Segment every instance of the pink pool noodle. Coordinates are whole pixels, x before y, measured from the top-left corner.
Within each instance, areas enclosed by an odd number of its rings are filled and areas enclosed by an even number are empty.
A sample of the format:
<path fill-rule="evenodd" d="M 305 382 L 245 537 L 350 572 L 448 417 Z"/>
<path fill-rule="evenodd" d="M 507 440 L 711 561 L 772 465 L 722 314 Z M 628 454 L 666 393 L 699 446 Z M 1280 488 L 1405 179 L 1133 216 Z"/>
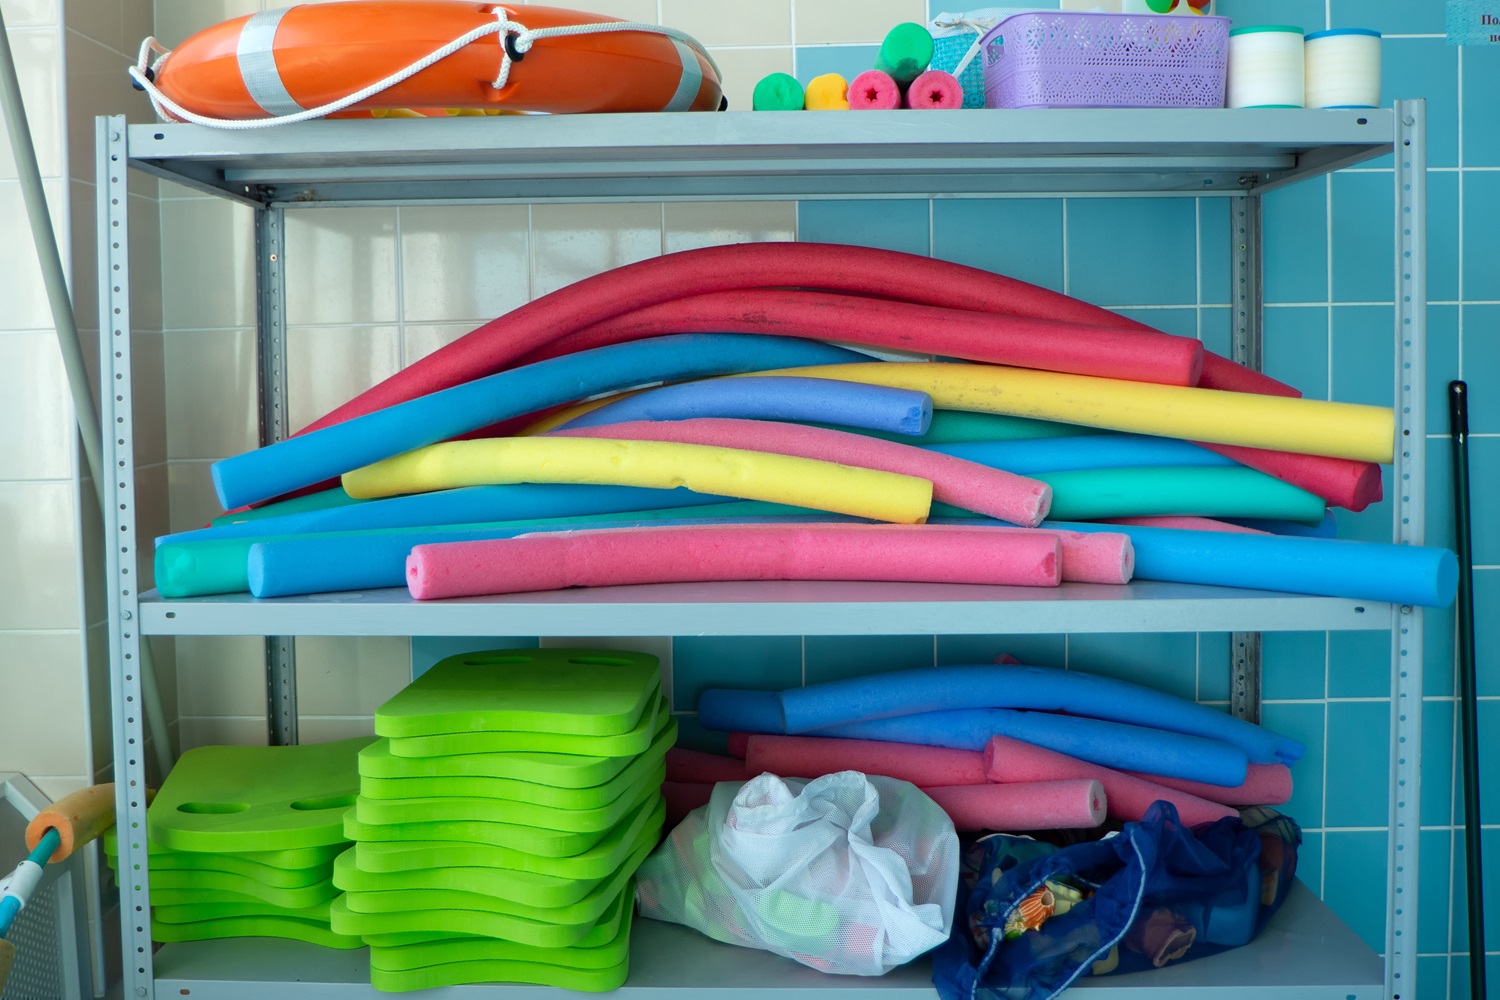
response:
<path fill-rule="evenodd" d="M 1204 350 L 1197 340 L 1157 332 L 923 304 L 813 290 L 749 289 L 711 293 L 676 299 L 617 316 L 557 338 L 515 360 L 528 363 L 602 346 L 676 333 L 699 332 L 746 333 L 855 343 L 1030 368 L 1183 386 L 1194 385 L 1200 376 Z"/>
<path fill-rule="evenodd" d="M 665 804 L 665 829 L 669 831 L 681 822 L 690 813 L 695 809 L 708 804 L 712 796 L 715 783 L 674 781 L 669 779 L 663 782 L 661 789 Z"/>
<path fill-rule="evenodd" d="M 752 734 L 745 732 L 730 732 L 727 737 L 726 751 L 731 755 L 743 761 L 748 751 L 748 741 Z"/>
<path fill-rule="evenodd" d="M 1290 770 L 1285 764 L 1264 764 L 1250 763 L 1248 767 L 1246 781 L 1236 787 L 1225 787 L 1184 779 L 1140 774 L 1136 772 L 1124 772 L 1129 775 L 1158 783 L 1172 789 L 1212 801 L 1232 806 L 1279 805 L 1288 802 L 1293 792 L 1293 782 Z"/>
<path fill-rule="evenodd" d="M 407 560 L 407 586 L 415 599 L 432 599 L 561 589 L 565 587 L 724 580 L 865 580 L 1037 586 L 1057 586 L 1060 581 L 1060 542 L 1051 535 L 961 526 L 814 523 L 810 524 L 690 525 L 556 532 L 512 538 L 415 546 Z"/>
<path fill-rule="evenodd" d="M 902 779 L 920 786 L 984 785 L 987 781 L 983 754 L 979 752 L 894 742 L 760 734 L 752 734 L 748 740 L 745 768 L 751 774 L 768 772 L 785 777 L 814 778 L 841 771 L 850 770 Z"/>
<path fill-rule="evenodd" d="M 1206 351 L 1198 387 L 1266 395 L 1274 395 L 1300 398 L 1303 394 L 1298 389 L 1224 357 Z"/>
<path fill-rule="evenodd" d="M 1138 516 L 1100 519 L 1098 523 L 1103 523 L 1188 530 L 1213 531 L 1235 533 L 1270 534 L 1265 531 L 1211 518 L 1187 515 L 1160 515 L 1156 516 Z"/>
<path fill-rule="evenodd" d="M 945 786 L 921 788 L 951 817 L 957 831 L 1019 831 L 1099 827 L 1107 813 L 1106 796 L 1098 780 L 1059 780 L 1025 783 Z"/>
<path fill-rule="evenodd" d="M 721 781 L 748 780 L 744 760 L 737 757 L 724 756 L 680 747 L 672 747 L 666 753 L 666 781 L 712 784 Z"/>
<path fill-rule="evenodd" d="M 955 110 L 963 107 L 963 94 L 961 84 L 951 73 L 941 70 L 929 69 L 916 77 L 907 88 L 903 103 L 905 108 L 921 110 Z"/>
<path fill-rule="evenodd" d="M 1139 821 L 1154 800 L 1167 800 L 1175 806 L 1183 823 L 1192 826 L 1238 814 L 1234 809 L 1160 784 L 1003 736 L 993 736 L 983 752 L 986 774 L 991 781 L 1007 783 L 1050 780 L 1097 779 L 1104 788 L 1109 816 L 1126 821 Z"/>
<path fill-rule="evenodd" d="M 1104 532 L 1076 532 L 1043 528 L 1058 536 L 1062 558 L 1062 579 L 1067 582 L 1110 584 L 1129 583 L 1133 577 L 1135 561 L 1133 543 L 1128 535 Z"/>
<path fill-rule="evenodd" d="M 1013 523 L 1034 527 L 1044 519 L 1051 504 L 1051 489 L 1047 484 L 976 463 L 909 445 L 851 432 L 777 421 L 707 417 L 668 421 L 634 421 L 553 431 L 550 436 L 561 436 L 690 443 L 781 454 L 907 474 L 932 481 L 934 499 Z"/>
<path fill-rule="evenodd" d="M 882 110 L 895 109 L 900 105 L 901 97 L 900 89 L 891 76 L 879 70 L 871 69 L 859 74 L 848 86 L 848 97 L 850 110 Z"/>

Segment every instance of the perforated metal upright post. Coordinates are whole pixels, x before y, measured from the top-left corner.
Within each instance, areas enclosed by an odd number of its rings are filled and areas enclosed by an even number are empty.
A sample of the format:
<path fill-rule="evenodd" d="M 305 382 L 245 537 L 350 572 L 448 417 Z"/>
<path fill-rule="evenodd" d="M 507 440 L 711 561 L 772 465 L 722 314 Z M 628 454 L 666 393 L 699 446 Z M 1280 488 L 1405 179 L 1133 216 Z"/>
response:
<path fill-rule="evenodd" d="M 1397 544 L 1422 545 L 1424 540 L 1425 496 L 1426 199 L 1425 100 L 1395 102 L 1396 308 L 1396 442 L 1393 489 L 1394 498 L 1393 537 Z M 1422 741 L 1423 613 L 1421 608 L 1402 606 L 1393 629 L 1391 739 L 1393 762 L 1391 779 L 1386 956 L 1387 994 L 1396 1000 L 1416 998 L 1420 793 L 1420 757 Z"/>
<path fill-rule="evenodd" d="M 148 875 L 142 688 L 140 679 L 139 590 L 136 571 L 137 557 L 132 401 L 127 208 L 127 147 L 125 118 L 118 116 L 96 119 L 96 159 L 99 296 L 99 332 L 103 438 L 102 469 L 106 477 L 105 552 L 116 801 L 116 824 L 119 835 L 119 906 L 122 929 L 123 997 L 151 998 L 153 982 Z"/>
<path fill-rule="evenodd" d="M 1263 366 L 1262 200 L 1259 194 L 1238 195 L 1230 198 L 1231 228 L 1232 359 L 1258 372 Z M 1231 711 L 1236 717 L 1259 722 L 1261 695 L 1261 635 L 1257 632 L 1232 632 L 1230 646 Z"/>
<path fill-rule="evenodd" d="M 257 208 L 255 218 L 257 291 L 257 337 L 260 373 L 260 434 L 262 446 L 282 440 L 289 436 L 288 375 L 286 360 L 285 279 L 285 212 L 279 208 Z M 265 643 L 268 733 L 270 745 L 295 745 L 298 741 L 295 650 L 292 636 L 267 636 Z"/>

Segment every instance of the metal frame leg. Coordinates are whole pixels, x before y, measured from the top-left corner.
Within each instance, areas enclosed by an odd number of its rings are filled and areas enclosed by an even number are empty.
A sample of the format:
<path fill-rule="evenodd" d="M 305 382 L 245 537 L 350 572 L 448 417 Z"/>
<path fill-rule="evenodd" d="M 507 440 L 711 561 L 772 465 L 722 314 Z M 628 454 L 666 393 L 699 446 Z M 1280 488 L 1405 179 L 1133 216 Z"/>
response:
<path fill-rule="evenodd" d="M 1232 336 L 1232 359 L 1257 371 L 1263 369 L 1263 325 L 1262 204 L 1260 194 L 1234 196 L 1230 199 L 1231 227 L 1233 323 Z M 1232 632 L 1230 647 L 1231 714 L 1248 721 L 1259 722 L 1261 701 L 1261 634 L 1253 632 Z"/>

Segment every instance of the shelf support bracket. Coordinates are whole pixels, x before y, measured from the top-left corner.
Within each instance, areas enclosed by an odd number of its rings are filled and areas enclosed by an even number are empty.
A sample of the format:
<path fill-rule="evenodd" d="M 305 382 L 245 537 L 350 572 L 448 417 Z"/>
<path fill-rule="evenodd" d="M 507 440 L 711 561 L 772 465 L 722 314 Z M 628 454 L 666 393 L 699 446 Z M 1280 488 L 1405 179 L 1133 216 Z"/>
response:
<path fill-rule="evenodd" d="M 1426 305 L 1426 205 L 1425 100 L 1395 101 L 1394 172 L 1397 244 L 1395 267 L 1396 411 L 1398 432 L 1393 482 L 1393 540 L 1400 545 L 1420 545 L 1424 543 L 1426 411 L 1425 389 Z M 1423 675 L 1423 611 L 1418 607 L 1401 607 L 1393 630 L 1391 736 L 1392 756 L 1386 947 L 1386 993 L 1396 1000 L 1415 1000 L 1416 991 L 1418 888 Z"/>
<path fill-rule="evenodd" d="M 1231 349 L 1233 360 L 1258 372 L 1263 369 L 1263 336 L 1262 203 L 1259 193 L 1230 197 L 1233 318 Z M 1256 723 L 1260 722 L 1262 657 L 1261 636 L 1259 632 L 1232 632 L 1230 640 L 1230 675 L 1231 711 L 1234 716 Z"/>
<path fill-rule="evenodd" d="M 283 208 L 256 208 L 255 217 L 257 288 L 257 340 L 260 374 L 260 441 L 263 446 L 283 440 L 290 435 L 288 398 L 287 333 L 285 314 L 285 220 Z M 292 636 L 268 636 L 265 641 L 268 740 L 271 746 L 295 745 L 298 741 L 295 646 Z"/>
<path fill-rule="evenodd" d="M 106 484 L 105 539 L 107 595 L 116 823 L 119 834 L 119 909 L 122 934 L 123 996 L 129 1000 L 152 1000 L 154 975 L 150 926 L 150 903 L 147 879 L 129 874 L 147 872 L 146 776 L 143 755 L 141 652 L 135 494 L 135 468 L 131 360 L 131 333 L 128 215 L 128 149 L 125 117 L 96 118 L 95 131 L 98 246 L 98 274 L 109 278 L 101 283 L 98 338 L 100 351 L 102 435 L 101 472 L 109 478 Z"/>

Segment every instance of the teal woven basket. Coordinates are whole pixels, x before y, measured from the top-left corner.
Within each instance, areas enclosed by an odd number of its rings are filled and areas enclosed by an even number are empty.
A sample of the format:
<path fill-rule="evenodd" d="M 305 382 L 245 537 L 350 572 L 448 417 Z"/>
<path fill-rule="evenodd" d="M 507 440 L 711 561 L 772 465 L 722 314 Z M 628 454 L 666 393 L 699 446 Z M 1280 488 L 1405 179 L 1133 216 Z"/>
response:
<path fill-rule="evenodd" d="M 983 108 L 985 104 L 984 95 L 983 64 L 979 54 L 971 58 L 961 74 L 953 72 L 980 37 L 976 31 L 934 39 L 934 53 L 930 64 L 931 68 L 954 73 L 961 85 L 964 98 L 962 108 Z"/>

